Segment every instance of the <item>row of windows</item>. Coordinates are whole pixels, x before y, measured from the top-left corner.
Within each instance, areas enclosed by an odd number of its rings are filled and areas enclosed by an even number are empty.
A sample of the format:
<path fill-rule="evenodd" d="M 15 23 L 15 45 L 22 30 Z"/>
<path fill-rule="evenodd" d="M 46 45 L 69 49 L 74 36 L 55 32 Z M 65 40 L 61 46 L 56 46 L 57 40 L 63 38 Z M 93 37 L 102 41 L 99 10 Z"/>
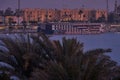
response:
<path fill-rule="evenodd" d="M 99 29 L 101 27 L 99 26 L 79 26 L 67 25 L 53 25 L 53 27 L 61 29 L 65 29 L 74 28 L 78 28 L 76 27 L 82 28 L 95 29 Z"/>

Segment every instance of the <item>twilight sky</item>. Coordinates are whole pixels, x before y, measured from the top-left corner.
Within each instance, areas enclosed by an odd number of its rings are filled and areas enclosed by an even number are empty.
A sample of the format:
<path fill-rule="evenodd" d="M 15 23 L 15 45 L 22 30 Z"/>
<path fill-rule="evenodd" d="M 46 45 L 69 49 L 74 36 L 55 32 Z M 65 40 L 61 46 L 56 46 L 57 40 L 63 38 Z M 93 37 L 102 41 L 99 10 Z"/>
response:
<path fill-rule="evenodd" d="M 84 5 L 85 8 L 95 9 L 99 9 L 97 8 L 102 9 L 106 9 L 106 0 L 21 0 L 21 8 L 59 8 L 57 9 L 64 8 L 80 8 Z M 8 7 L 12 7 L 10 8 L 16 9 L 17 7 L 17 1 L 19 0 L 0 0 L 0 9 L 6 9 Z M 114 9 L 114 4 L 115 0 L 109 0 L 109 9 L 110 11 Z M 120 4 L 120 0 L 118 0 L 118 4 Z"/>

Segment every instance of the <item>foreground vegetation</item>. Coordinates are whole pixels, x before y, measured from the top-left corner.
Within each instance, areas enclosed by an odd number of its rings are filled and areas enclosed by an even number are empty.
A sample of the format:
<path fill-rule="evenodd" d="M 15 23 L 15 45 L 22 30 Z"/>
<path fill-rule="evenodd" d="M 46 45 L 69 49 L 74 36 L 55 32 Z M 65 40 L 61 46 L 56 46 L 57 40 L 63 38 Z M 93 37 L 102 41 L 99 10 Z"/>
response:
<path fill-rule="evenodd" d="M 49 38 L 43 34 L 39 34 L 39 36 L 19 35 L 6 35 L 5 37 L 1 37 L 0 40 L 0 80 L 120 80 L 120 68 L 115 61 L 111 60 L 109 56 L 105 55 L 105 53 L 111 52 L 111 49 L 97 49 L 84 52 L 83 50 L 84 48 L 84 44 L 80 42 L 78 42 L 75 38 L 69 39 L 64 38 L 63 37 L 62 42 L 55 40 L 49 40 Z"/>

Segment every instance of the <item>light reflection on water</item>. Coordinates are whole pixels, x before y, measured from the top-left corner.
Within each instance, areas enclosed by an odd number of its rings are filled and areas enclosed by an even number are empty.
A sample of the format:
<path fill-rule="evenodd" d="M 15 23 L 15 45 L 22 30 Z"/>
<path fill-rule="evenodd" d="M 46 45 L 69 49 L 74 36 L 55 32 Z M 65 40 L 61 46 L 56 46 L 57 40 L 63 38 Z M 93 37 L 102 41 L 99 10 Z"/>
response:
<path fill-rule="evenodd" d="M 107 34 L 92 35 L 54 35 L 51 37 L 49 38 L 52 40 L 60 40 L 61 42 L 62 38 L 62 37 L 71 38 L 77 38 L 77 40 L 84 43 L 84 50 L 86 51 L 87 50 L 99 48 L 106 48 L 104 49 L 109 48 L 113 49 L 111 50 L 113 51 L 109 54 L 107 55 L 110 55 L 112 59 L 116 61 L 120 64 L 120 34 L 118 33 L 105 33 Z"/>

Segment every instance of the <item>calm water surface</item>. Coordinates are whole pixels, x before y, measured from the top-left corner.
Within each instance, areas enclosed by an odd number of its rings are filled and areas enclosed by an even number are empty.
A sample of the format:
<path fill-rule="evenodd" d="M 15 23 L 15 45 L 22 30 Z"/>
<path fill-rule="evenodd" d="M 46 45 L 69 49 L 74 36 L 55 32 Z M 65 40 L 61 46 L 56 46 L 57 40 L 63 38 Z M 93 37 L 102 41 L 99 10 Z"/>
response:
<path fill-rule="evenodd" d="M 62 37 L 71 38 L 77 38 L 77 40 L 84 43 L 84 49 L 85 51 L 88 50 L 99 48 L 106 48 L 104 49 L 109 48 L 113 49 L 112 50 L 112 52 L 107 55 L 110 55 L 112 59 L 116 61 L 120 64 L 120 33 L 105 33 L 107 34 L 93 35 L 54 35 L 51 37 L 49 38 L 52 40 L 60 40 L 61 42 L 62 38 Z"/>

